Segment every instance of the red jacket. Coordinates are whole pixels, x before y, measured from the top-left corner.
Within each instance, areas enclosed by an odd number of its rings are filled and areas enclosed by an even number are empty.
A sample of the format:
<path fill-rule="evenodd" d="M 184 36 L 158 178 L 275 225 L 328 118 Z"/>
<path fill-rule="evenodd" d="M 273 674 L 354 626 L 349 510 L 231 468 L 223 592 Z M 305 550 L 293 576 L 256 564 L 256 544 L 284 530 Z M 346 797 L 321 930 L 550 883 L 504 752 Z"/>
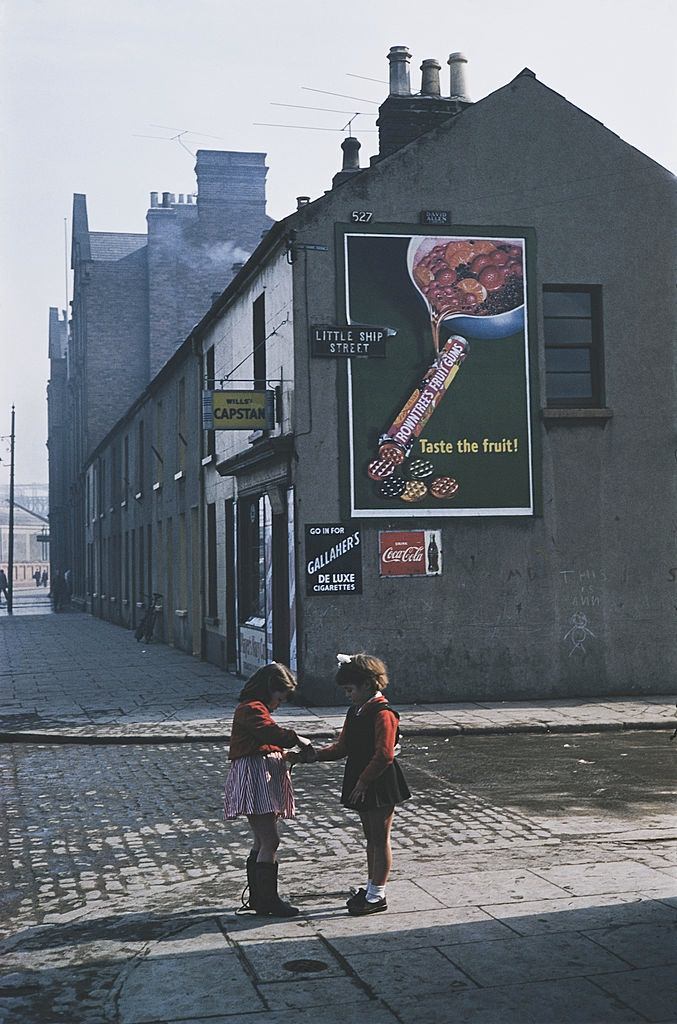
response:
<path fill-rule="evenodd" d="M 367 784 L 373 782 L 395 759 L 395 746 L 398 724 L 396 716 L 391 711 L 376 715 L 374 730 L 374 752 L 372 758 L 359 776 L 360 780 Z M 317 750 L 318 761 L 327 761 L 338 760 L 346 757 L 348 752 L 345 737 L 345 723 L 338 738 L 333 744 Z M 386 698 L 380 693 L 372 699 L 373 703 L 387 703 Z"/>
<path fill-rule="evenodd" d="M 267 706 L 261 701 L 248 701 L 239 704 L 235 711 L 232 725 L 230 746 L 228 755 L 231 760 L 251 755 L 281 752 L 283 748 L 291 748 L 298 744 L 298 736 L 294 730 L 280 727 L 274 720 Z"/>

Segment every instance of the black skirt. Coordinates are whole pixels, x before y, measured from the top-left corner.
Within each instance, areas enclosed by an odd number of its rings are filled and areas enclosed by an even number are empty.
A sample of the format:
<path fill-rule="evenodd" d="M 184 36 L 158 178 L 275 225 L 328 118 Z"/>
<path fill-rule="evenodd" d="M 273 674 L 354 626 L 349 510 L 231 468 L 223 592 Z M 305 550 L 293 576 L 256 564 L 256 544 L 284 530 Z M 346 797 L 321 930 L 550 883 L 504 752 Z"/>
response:
<path fill-rule="evenodd" d="M 403 802 L 411 796 L 406 780 L 396 759 L 385 771 L 368 786 L 364 800 L 358 804 L 352 803 L 348 799 L 360 775 L 361 771 L 357 765 L 352 769 L 349 761 L 346 766 L 341 795 L 341 803 L 346 807 L 357 811 L 368 810 L 380 807 L 393 806 Z"/>

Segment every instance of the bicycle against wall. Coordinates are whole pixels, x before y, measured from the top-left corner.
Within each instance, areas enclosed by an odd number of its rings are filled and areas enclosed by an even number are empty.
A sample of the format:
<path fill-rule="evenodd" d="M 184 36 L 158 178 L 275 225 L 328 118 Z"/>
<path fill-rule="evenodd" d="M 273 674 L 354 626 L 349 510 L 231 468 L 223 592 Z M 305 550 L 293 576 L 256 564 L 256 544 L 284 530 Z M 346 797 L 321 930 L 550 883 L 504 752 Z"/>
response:
<path fill-rule="evenodd" d="M 153 593 L 151 600 L 139 625 L 136 629 L 134 634 L 137 641 L 152 642 L 156 622 L 159 614 L 162 610 L 162 594 L 158 593 Z"/>

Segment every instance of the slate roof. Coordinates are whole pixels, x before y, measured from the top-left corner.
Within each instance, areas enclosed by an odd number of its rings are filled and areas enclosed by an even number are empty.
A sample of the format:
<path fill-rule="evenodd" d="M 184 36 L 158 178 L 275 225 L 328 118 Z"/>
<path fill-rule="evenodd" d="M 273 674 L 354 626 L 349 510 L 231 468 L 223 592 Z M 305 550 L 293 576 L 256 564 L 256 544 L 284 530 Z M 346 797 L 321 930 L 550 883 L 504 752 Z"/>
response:
<path fill-rule="evenodd" d="M 89 232 L 91 260 L 115 261 L 123 258 L 147 246 L 147 234 L 142 234 L 111 232 Z"/>

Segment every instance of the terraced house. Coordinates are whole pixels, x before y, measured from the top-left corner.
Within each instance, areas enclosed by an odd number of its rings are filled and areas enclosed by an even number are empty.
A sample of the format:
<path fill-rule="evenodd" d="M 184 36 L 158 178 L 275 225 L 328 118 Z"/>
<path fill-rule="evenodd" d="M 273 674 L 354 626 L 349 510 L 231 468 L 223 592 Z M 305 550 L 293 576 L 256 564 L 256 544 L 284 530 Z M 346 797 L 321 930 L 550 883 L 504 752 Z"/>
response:
<path fill-rule="evenodd" d="M 174 439 L 185 436 L 186 499 L 171 515 L 200 520 L 200 542 L 175 540 L 186 568 L 178 570 L 157 515 L 143 544 L 154 551 L 147 588 L 164 593 L 163 636 L 243 675 L 273 658 L 297 668 L 306 700 L 331 703 L 335 653 L 368 649 L 389 662 L 400 700 L 490 700 L 663 691 L 674 673 L 672 572 L 667 540 L 674 515 L 674 493 L 663 484 L 672 461 L 674 307 L 669 279 L 674 257 L 674 178 L 525 69 L 501 89 L 474 103 L 467 93 L 464 55 L 452 53 L 444 77 L 438 60 L 422 61 L 420 90 L 412 88 L 409 50 L 394 46 L 388 55 L 391 87 L 379 111 L 379 151 L 362 167 L 357 139 L 343 140 L 343 164 L 325 194 L 273 225 L 150 385 L 166 419 L 145 415 L 138 459 L 159 459 L 164 481 L 182 471 Z M 119 422 L 96 453 L 107 466 L 127 427 Z M 182 407 L 190 421 L 186 435 L 178 428 Z M 176 589 L 177 570 L 192 588 Z"/>

